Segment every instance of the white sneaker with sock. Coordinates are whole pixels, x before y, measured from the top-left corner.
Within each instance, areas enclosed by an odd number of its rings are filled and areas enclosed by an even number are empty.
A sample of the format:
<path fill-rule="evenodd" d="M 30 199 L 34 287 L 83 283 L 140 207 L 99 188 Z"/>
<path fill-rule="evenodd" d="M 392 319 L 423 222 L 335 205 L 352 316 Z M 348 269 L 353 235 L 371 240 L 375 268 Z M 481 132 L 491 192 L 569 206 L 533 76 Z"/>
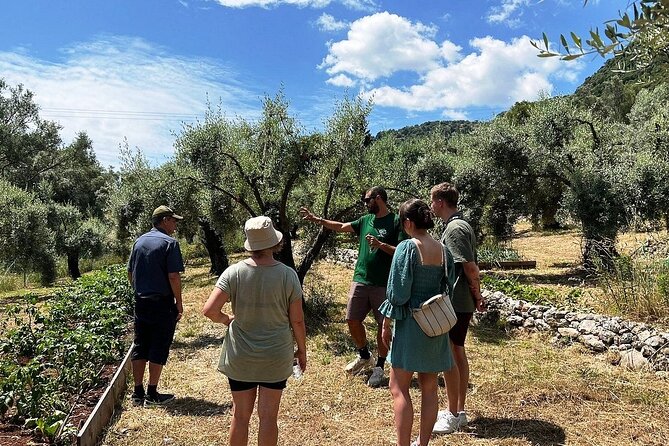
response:
<path fill-rule="evenodd" d="M 437 419 L 433 428 L 433 433 L 438 434 L 449 434 L 455 432 L 459 427 L 459 421 L 458 417 L 454 416 L 448 409 L 443 411 L 439 411 L 438 414 Z"/>
<path fill-rule="evenodd" d="M 356 375 L 364 370 L 368 369 L 368 368 L 372 367 L 375 361 L 372 355 L 368 359 L 364 359 L 359 356 L 357 356 L 355 360 L 351 361 L 345 368 L 346 372 L 352 375 Z"/>

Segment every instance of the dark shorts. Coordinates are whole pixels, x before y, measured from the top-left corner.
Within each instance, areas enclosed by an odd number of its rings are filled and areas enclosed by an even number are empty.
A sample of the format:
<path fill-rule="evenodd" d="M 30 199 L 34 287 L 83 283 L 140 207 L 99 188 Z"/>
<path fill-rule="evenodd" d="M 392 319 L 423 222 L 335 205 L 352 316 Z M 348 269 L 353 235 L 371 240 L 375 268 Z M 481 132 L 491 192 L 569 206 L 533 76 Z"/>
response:
<path fill-rule="evenodd" d="M 379 308 L 386 298 L 386 288 L 378 286 L 366 285 L 355 282 L 353 282 L 350 288 L 347 305 L 346 320 L 352 320 L 363 321 L 370 311 L 373 311 L 374 317 L 379 325 L 382 323 L 384 317 L 379 310 Z"/>
<path fill-rule="evenodd" d="M 453 326 L 449 332 L 450 339 L 453 344 L 461 347 L 464 346 L 465 340 L 469 327 L 469 323 L 472 318 L 473 314 L 472 312 L 456 312 L 457 320 L 456 324 Z"/>
<path fill-rule="evenodd" d="M 259 382 L 253 382 L 239 381 L 228 378 L 228 380 L 231 391 L 245 391 L 253 389 L 259 386 L 275 390 L 283 390 L 286 386 L 287 380 L 283 380 L 278 382 L 271 383 Z"/>
<path fill-rule="evenodd" d="M 165 365 L 169 355 L 169 349 L 172 343 L 176 327 L 177 308 L 174 302 L 164 301 L 146 301 L 142 299 L 136 299 L 135 308 L 134 333 L 134 344 L 131 356 L 131 360 L 146 360 L 155 364 Z"/>

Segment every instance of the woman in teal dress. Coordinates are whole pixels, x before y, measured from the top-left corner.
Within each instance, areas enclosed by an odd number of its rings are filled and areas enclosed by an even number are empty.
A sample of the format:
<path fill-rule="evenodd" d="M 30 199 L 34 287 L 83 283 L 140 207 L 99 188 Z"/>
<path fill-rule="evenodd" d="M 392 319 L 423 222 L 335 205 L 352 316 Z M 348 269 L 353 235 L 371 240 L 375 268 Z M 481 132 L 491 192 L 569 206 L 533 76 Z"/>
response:
<path fill-rule="evenodd" d="M 390 389 L 392 395 L 398 446 L 410 446 L 413 419 L 413 407 L 409 392 L 409 388 L 414 372 L 418 372 L 418 380 L 421 392 L 420 436 L 412 445 L 427 446 L 437 416 L 438 404 L 438 372 L 451 369 L 453 362 L 448 334 L 436 337 L 426 336 L 411 315 L 411 309 L 419 307 L 421 303 L 447 288 L 450 296 L 453 284 L 453 261 L 444 246 L 428 234 L 427 230 L 434 227 L 429 206 L 421 200 L 412 199 L 402 204 L 399 212 L 404 231 L 412 238 L 399 243 L 393 257 L 387 289 L 387 298 L 380 308 L 385 317 L 382 330 L 383 340 L 390 347 L 389 360 L 391 364 L 390 379 Z M 447 262 L 448 278 L 444 270 L 444 261 Z"/>

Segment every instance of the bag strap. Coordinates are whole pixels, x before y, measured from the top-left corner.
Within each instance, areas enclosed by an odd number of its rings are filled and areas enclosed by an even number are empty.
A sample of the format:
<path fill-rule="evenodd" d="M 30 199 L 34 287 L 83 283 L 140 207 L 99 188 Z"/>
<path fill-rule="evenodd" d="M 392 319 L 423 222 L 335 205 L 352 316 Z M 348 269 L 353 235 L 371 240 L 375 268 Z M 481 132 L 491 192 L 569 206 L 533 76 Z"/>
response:
<path fill-rule="evenodd" d="M 448 276 L 447 259 L 448 257 L 447 248 L 443 243 L 442 245 L 442 255 L 444 266 L 444 280 L 446 288 L 447 290 L 448 288 Z M 460 274 L 456 279 L 453 285 L 452 290 L 454 291 L 456 286 L 459 281 L 460 277 Z M 451 292 L 449 292 L 449 295 L 454 294 Z M 452 295 L 451 298 L 452 300 Z"/>

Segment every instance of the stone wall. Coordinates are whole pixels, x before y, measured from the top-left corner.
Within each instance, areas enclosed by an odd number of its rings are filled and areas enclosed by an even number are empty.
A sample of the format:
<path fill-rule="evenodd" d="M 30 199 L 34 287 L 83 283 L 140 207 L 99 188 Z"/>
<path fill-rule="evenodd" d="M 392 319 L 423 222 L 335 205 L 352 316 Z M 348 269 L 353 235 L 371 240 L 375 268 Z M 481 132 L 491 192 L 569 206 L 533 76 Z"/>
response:
<path fill-rule="evenodd" d="M 480 323 L 502 320 L 508 327 L 533 332 L 545 332 L 554 334 L 553 342 L 559 345 L 567 345 L 579 342 L 593 352 L 610 352 L 619 353 L 620 357 L 619 365 L 630 368 L 655 370 L 659 376 L 667 377 L 669 369 L 669 333 L 661 331 L 647 324 L 629 321 L 619 317 L 611 317 L 534 304 L 525 301 L 509 298 L 499 291 L 493 292 L 484 289 L 483 294 L 487 301 L 488 310 L 485 314 L 476 315 L 475 320 Z"/>
<path fill-rule="evenodd" d="M 554 335 L 552 341 L 558 345 L 568 345 L 579 342 L 594 353 L 609 352 L 619 354 L 619 365 L 629 368 L 654 370 L 659 377 L 669 378 L 669 333 L 661 331 L 647 324 L 629 321 L 619 317 L 611 317 L 535 304 L 520 300 L 510 298 L 498 291 L 483 290 L 483 294 L 487 301 L 488 312 L 474 315 L 474 323 L 490 323 L 495 324 L 500 321 L 509 328 L 533 332 L 543 332 Z M 329 255 L 327 260 L 352 269 L 357 258 L 357 251 L 350 249 L 337 249 Z"/>

